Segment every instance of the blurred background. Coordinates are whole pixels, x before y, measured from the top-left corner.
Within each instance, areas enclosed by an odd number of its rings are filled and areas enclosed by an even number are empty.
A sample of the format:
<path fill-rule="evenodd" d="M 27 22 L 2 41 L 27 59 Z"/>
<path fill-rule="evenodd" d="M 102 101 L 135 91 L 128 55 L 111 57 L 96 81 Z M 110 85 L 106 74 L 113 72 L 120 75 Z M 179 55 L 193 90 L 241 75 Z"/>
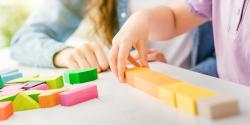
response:
<path fill-rule="evenodd" d="M 8 47 L 10 46 L 10 42 L 12 37 L 17 31 L 25 21 L 32 10 L 32 9 L 37 7 L 42 4 L 40 4 L 41 0 L 0 0 L 0 49 L 3 48 Z"/>

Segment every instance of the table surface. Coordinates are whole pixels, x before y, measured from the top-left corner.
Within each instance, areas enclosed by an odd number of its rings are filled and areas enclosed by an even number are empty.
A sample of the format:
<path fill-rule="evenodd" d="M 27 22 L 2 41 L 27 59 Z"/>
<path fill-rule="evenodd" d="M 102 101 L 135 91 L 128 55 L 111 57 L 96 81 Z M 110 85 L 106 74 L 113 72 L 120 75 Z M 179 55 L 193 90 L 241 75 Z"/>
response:
<path fill-rule="evenodd" d="M 212 124 L 217 125 L 233 125 L 238 124 L 240 125 L 249 124 L 250 120 L 250 88 L 242 85 L 215 78 L 190 71 L 161 63 L 151 63 L 150 65 L 153 70 L 158 71 L 181 80 L 189 82 L 195 85 L 214 90 L 220 93 L 236 97 L 240 103 L 240 115 L 219 120 L 211 120 L 197 116 L 193 116 L 189 114 L 164 104 L 159 100 L 125 84 L 119 83 L 114 77 L 111 72 L 107 72 L 99 74 L 99 79 L 88 84 L 95 84 L 98 86 L 99 98 L 95 99 L 70 107 L 58 106 L 46 109 L 41 109 L 17 112 L 15 112 L 13 116 L 7 120 L 0 123 L 0 125 L 74 125 L 128 125 L 204 125 L 208 125 Z M 0 69 L 10 67 L 18 67 L 25 74 L 39 73 L 43 75 L 63 73 L 63 69 L 59 70 L 32 68 L 20 66 L 9 58 L 9 49 L 0 50 Z M 66 84 L 66 87 L 76 87 L 82 85 L 71 86 Z"/>

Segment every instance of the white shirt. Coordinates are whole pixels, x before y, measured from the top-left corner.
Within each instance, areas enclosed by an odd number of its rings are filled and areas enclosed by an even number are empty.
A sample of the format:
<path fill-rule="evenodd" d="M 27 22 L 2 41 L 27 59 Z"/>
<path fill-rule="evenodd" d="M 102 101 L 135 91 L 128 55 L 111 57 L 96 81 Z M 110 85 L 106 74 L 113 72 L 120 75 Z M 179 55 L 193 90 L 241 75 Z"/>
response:
<path fill-rule="evenodd" d="M 193 33 L 191 32 L 182 35 L 170 40 L 158 42 L 150 42 L 149 47 L 149 48 L 153 48 L 158 50 L 164 53 L 167 60 L 169 64 L 174 65 L 180 67 L 186 68 L 190 68 L 191 62 L 191 53 L 192 43 Z M 128 0 L 129 4 L 129 14 L 131 14 L 139 10 L 143 9 L 157 6 L 162 5 L 167 5 L 177 0 Z"/>

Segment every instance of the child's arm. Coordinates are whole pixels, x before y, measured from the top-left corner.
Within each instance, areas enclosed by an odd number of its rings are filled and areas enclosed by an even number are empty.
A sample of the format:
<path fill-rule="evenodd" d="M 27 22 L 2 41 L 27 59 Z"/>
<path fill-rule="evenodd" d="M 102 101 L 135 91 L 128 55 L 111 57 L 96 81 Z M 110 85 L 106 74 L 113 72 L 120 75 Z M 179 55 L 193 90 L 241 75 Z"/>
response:
<path fill-rule="evenodd" d="M 184 3 L 177 3 L 168 7 L 162 6 L 138 12 L 131 16 L 114 38 L 113 41 L 113 46 L 111 50 L 109 55 L 109 59 L 110 67 L 114 74 L 118 77 L 120 81 L 124 81 L 124 72 L 126 68 L 126 61 L 129 60 L 129 61 L 133 60 L 129 54 L 132 47 L 138 50 L 138 52 L 142 66 L 148 66 L 147 61 L 146 53 L 147 47 L 147 40 L 156 40 L 169 39 L 174 37 L 180 34 L 190 30 L 199 25 L 207 21 L 206 19 L 196 16 L 189 11 L 187 7 Z"/>

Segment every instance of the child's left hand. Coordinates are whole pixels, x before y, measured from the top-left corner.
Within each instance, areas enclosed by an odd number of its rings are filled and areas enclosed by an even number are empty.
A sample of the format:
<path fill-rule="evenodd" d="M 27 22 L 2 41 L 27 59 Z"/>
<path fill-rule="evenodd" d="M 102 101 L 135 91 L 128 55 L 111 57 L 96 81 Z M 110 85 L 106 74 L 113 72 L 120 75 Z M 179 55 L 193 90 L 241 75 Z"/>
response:
<path fill-rule="evenodd" d="M 154 49 L 149 49 L 147 52 L 147 61 L 150 62 L 158 62 L 167 63 L 167 60 L 162 52 L 159 51 Z M 139 60 L 139 56 L 137 51 L 132 51 L 134 52 L 131 52 L 132 57 L 134 57 L 134 59 Z"/>

